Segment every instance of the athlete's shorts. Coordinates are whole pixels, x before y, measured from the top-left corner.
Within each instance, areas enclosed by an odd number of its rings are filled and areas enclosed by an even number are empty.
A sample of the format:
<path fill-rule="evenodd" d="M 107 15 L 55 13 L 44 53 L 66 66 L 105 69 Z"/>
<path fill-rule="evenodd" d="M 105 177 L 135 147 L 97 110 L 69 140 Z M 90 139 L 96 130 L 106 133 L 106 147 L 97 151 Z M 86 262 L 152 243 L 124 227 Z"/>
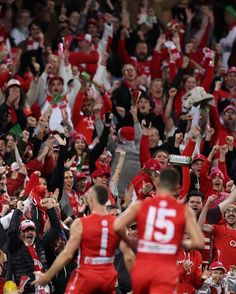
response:
<path fill-rule="evenodd" d="M 168 265 L 168 263 L 165 264 L 164 256 L 163 258 L 163 263 L 149 263 L 142 261 L 136 261 L 131 271 L 131 277 L 133 292 L 133 294 L 171 294 L 175 293 L 178 280 L 177 270 L 175 265 Z"/>
<path fill-rule="evenodd" d="M 117 271 L 109 269 L 105 271 L 100 269 L 96 270 L 86 269 L 75 269 L 72 274 L 68 282 L 66 289 L 65 294 L 115 294 L 115 285 L 117 277 Z"/>

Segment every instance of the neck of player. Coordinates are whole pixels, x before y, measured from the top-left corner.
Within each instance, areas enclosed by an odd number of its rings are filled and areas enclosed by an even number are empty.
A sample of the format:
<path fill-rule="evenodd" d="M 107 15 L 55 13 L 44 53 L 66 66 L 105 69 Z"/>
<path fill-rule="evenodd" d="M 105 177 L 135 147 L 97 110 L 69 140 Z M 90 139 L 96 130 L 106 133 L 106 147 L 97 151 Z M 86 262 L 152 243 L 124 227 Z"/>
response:
<path fill-rule="evenodd" d="M 99 205 L 95 205 L 92 210 L 92 213 L 99 214 L 99 215 L 103 215 L 107 214 L 106 206 Z"/>

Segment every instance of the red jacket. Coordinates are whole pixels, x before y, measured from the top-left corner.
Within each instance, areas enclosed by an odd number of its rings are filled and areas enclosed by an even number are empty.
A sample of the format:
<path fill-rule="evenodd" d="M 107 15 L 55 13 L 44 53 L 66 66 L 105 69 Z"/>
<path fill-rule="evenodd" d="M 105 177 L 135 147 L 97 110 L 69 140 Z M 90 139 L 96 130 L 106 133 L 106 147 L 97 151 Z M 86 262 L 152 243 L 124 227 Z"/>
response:
<path fill-rule="evenodd" d="M 121 39 L 120 39 L 118 43 L 118 48 L 117 48 L 119 56 L 120 56 L 122 64 L 132 64 L 135 68 L 138 76 L 144 75 L 149 76 L 151 75 L 152 70 L 154 70 L 154 67 L 159 68 L 160 68 L 161 57 L 158 53 L 154 51 L 152 56 L 150 56 L 146 59 L 142 61 L 133 56 L 129 56 L 128 52 L 126 51 L 125 44 L 125 40 Z"/>
<path fill-rule="evenodd" d="M 142 200 L 146 198 L 147 197 L 154 197 L 156 192 L 155 189 L 154 183 L 153 183 L 152 179 L 148 176 L 146 172 L 141 170 L 132 180 L 131 183 L 134 187 L 134 190 L 136 194 L 138 200 Z M 146 196 L 142 191 L 144 183 L 145 184 L 146 184 L 149 183 L 153 186 L 153 188 Z"/>

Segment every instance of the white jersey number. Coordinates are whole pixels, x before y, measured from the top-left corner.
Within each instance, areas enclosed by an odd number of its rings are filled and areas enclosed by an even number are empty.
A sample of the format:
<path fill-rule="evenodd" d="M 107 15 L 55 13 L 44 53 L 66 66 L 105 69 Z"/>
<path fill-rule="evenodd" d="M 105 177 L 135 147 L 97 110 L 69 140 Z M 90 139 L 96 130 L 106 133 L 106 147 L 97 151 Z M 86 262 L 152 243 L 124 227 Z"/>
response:
<path fill-rule="evenodd" d="M 102 226 L 101 242 L 100 245 L 100 256 L 105 257 L 107 253 L 108 237 L 109 230 L 108 225 L 108 224 L 107 220 L 102 220 L 101 224 Z"/>
<path fill-rule="evenodd" d="M 148 211 L 145 228 L 144 239 L 144 240 L 149 241 L 151 241 L 153 237 L 155 239 L 154 240 L 159 242 L 162 243 L 166 243 L 170 241 L 174 236 L 175 231 L 175 227 L 173 223 L 170 219 L 166 219 L 168 218 L 175 217 L 176 215 L 176 210 L 174 209 L 167 208 L 163 207 L 157 208 L 153 206 L 151 206 Z M 166 201 L 161 201 L 159 206 L 165 206 Z"/>

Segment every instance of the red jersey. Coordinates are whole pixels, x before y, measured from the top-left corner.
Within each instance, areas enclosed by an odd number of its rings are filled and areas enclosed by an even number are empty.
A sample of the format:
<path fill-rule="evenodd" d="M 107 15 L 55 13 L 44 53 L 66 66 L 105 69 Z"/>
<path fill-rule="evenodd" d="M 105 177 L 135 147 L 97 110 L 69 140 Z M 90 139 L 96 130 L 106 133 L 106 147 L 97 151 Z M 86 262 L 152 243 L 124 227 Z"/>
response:
<path fill-rule="evenodd" d="M 165 263 L 169 261 L 172 265 L 176 265 L 176 256 L 181 243 L 182 243 L 183 235 L 185 227 L 185 206 L 176 202 L 175 198 L 159 195 L 155 198 L 150 198 L 145 200 L 142 204 L 137 218 L 138 230 L 138 235 L 137 260 L 151 262 Z"/>
<path fill-rule="evenodd" d="M 113 263 L 115 252 L 119 244 L 119 239 L 115 233 L 113 229 L 113 224 L 115 217 L 111 215 L 101 215 L 93 213 L 87 217 L 81 218 L 83 229 L 81 242 L 80 247 L 80 269 L 84 268 L 99 267 L 99 269 L 105 268 L 106 269 L 113 268 Z"/>
<path fill-rule="evenodd" d="M 216 256 L 214 256 L 214 260 L 218 260 L 223 263 L 227 271 L 229 271 L 230 265 L 235 265 L 236 263 L 236 230 L 228 228 L 226 223 L 222 225 L 213 225 L 214 227 L 214 232 L 213 230 L 214 238 L 214 242 L 216 249 Z"/>

